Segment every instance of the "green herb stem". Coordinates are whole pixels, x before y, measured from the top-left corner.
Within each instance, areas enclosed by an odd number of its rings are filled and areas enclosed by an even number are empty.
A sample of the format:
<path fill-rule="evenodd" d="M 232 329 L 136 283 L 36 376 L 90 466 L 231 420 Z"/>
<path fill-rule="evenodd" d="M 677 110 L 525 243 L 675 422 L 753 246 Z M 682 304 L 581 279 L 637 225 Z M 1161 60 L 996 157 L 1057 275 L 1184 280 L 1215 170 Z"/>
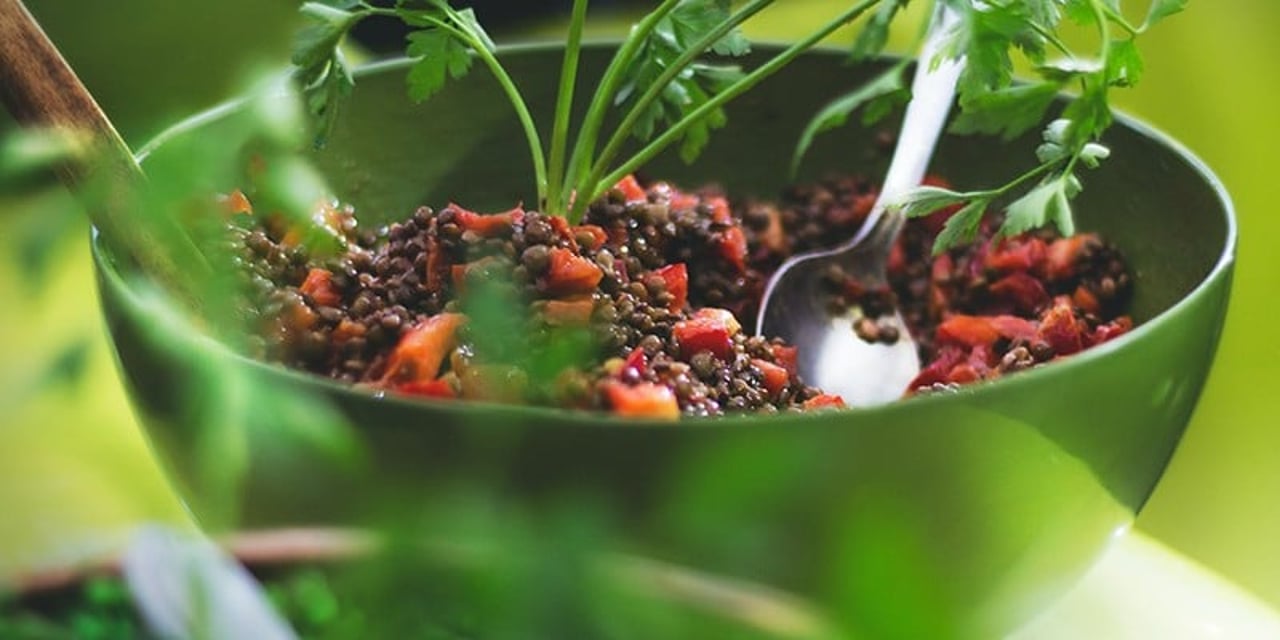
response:
<path fill-rule="evenodd" d="M 688 114 L 611 173 L 602 177 L 605 167 L 599 167 L 581 184 L 585 191 L 579 192 L 570 215 L 571 222 L 580 219 L 588 203 L 601 195 L 603 191 L 600 185 L 612 185 L 648 162 L 674 142 L 692 125 L 726 103 L 752 88 L 784 67 L 797 57 L 846 24 L 858 18 L 869 9 L 878 4 L 882 0 L 863 0 L 837 17 L 820 29 L 793 45 L 709 100 L 697 109 Z"/>
<path fill-rule="evenodd" d="M 685 51 L 653 82 L 637 101 L 612 136 L 592 167 L 592 176 L 603 172 L 621 150 L 635 127 L 651 104 L 658 99 L 670 83 L 694 61 L 712 47 L 728 33 L 773 3 L 776 0 L 753 0 Z M 589 185 L 581 184 L 577 187 L 581 190 Z"/>
<path fill-rule="evenodd" d="M 579 177 L 589 171 L 591 164 L 591 155 L 594 151 L 607 109 L 623 78 L 623 73 L 659 22 L 675 9 L 681 0 L 664 0 L 664 2 L 652 11 L 633 28 L 611 61 L 602 77 L 597 90 L 598 98 L 592 101 L 579 132 L 569 163 L 565 184 L 577 184 Z"/>
<path fill-rule="evenodd" d="M 568 135 L 581 47 L 582 34 L 585 22 L 588 0 L 575 0 L 572 11 L 565 53 L 561 73 L 549 158 L 549 179 L 546 196 L 550 199 L 539 203 L 544 210 L 560 210 L 563 202 L 567 200 L 567 195 L 561 192 L 565 180 L 564 169 Z"/>

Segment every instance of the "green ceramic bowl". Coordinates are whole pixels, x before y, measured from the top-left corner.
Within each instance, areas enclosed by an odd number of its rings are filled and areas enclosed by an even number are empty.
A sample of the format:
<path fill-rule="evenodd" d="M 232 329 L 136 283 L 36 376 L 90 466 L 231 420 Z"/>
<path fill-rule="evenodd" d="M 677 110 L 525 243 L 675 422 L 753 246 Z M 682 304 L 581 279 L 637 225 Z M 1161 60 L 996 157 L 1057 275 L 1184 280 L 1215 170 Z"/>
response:
<path fill-rule="evenodd" d="M 244 444 L 248 465 L 241 525 L 257 526 L 349 520 L 393 490 L 427 505 L 466 490 L 486 491 L 532 511 L 572 498 L 590 500 L 618 518 L 616 546 L 702 571 L 773 585 L 810 599 L 846 627 L 877 638 L 996 634 L 1063 590 L 1132 518 L 1151 492 L 1189 419 L 1212 361 L 1228 299 L 1237 232 L 1228 196 L 1210 171 L 1176 142 L 1124 117 L 1104 141 L 1115 151 L 1103 169 L 1089 174 L 1078 207 L 1081 227 L 1100 232 L 1124 248 L 1136 273 L 1135 332 L 1059 363 L 990 383 L 877 408 L 810 415 L 736 418 L 674 425 L 621 421 L 597 414 L 385 398 L 236 357 L 204 339 L 177 346 L 149 338 L 149 319 L 107 246 L 96 245 L 100 292 L 125 383 L 152 443 L 190 509 L 207 523 L 220 522 L 195 458 L 207 433 L 185 423 L 181 401 L 200 362 L 225 357 L 262 389 L 301 389 L 331 402 L 349 417 L 369 451 L 367 473 L 344 473 L 277 434 L 250 433 Z M 365 223 L 405 216 L 418 205 L 456 201 L 476 210 L 500 210 L 533 198 L 522 137 L 496 82 L 479 70 L 421 106 L 405 100 L 402 62 L 368 68 L 328 149 L 315 157 L 345 200 L 355 203 Z M 730 123 L 692 167 L 668 156 L 650 165 L 647 173 L 691 186 L 716 181 L 738 195 L 775 195 L 786 182 L 791 149 L 807 118 L 829 99 L 874 73 L 874 66 L 850 67 L 838 51 L 808 55 L 731 106 Z M 933 169 L 961 186 L 989 186 L 1027 166 L 1037 141 L 1034 136 L 1012 142 L 952 137 L 942 143 Z M 884 154 L 872 152 L 874 132 L 851 127 L 820 140 L 804 165 L 808 177 L 834 170 L 884 173 Z M 560 60 L 556 49 L 506 49 L 504 59 L 543 122 L 550 112 Z M 168 135 L 217 135 L 219 111 L 198 117 Z M 589 73 L 602 69 L 608 50 L 594 47 L 584 55 Z"/>

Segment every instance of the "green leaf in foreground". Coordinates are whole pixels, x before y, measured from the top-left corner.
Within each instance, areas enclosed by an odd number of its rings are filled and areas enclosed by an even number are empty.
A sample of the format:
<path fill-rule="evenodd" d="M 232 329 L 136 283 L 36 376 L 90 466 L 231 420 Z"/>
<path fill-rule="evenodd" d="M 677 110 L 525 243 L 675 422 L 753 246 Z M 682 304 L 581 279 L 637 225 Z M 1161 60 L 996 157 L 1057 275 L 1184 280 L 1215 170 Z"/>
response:
<path fill-rule="evenodd" d="M 1153 0 L 1150 6 L 1147 17 L 1142 28 L 1144 30 L 1152 26 L 1168 17 L 1184 10 L 1189 0 Z"/>
<path fill-rule="evenodd" d="M 1070 180 L 1068 176 L 1058 176 L 1040 184 L 1009 205 L 1004 223 L 1000 231 L 1001 235 L 1009 236 L 1021 233 L 1053 223 L 1063 235 L 1072 235 L 1074 231 L 1073 217 L 1068 195 Z"/>
<path fill-rule="evenodd" d="M 1004 89 L 987 92 L 967 97 L 962 104 L 963 110 L 952 123 L 950 131 L 959 134 L 975 134 L 998 135 L 1005 140 L 1011 140 L 1042 122 L 1061 86 L 1056 82 L 1042 82 L 1033 84 L 1017 85 Z"/>

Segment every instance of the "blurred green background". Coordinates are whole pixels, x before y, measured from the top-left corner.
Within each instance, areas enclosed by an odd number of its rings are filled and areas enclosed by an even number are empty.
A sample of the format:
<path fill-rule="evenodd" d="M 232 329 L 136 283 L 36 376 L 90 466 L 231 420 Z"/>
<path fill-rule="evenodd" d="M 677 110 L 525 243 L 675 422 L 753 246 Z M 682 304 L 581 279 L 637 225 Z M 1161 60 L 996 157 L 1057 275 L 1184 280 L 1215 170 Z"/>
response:
<path fill-rule="evenodd" d="M 1280 343 L 1272 339 L 1271 294 L 1280 289 L 1280 258 L 1265 238 L 1280 232 L 1280 221 L 1266 205 L 1275 187 L 1270 164 L 1280 160 L 1280 128 L 1269 122 L 1278 96 L 1273 60 L 1280 58 L 1280 3 L 1257 0 L 1195 0 L 1186 13 L 1164 23 L 1142 40 L 1148 71 L 1140 88 L 1118 95 L 1121 106 L 1181 140 L 1219 173 L 1236 200 L 1242 228 L 1236 288 L 1220 353 L 1198 412 L 1167 474 L 1138 522 L 1141 529 L 1280 606 L 1280 429 L 1280 401 L 1267 389 L 1280 387 Z M 130 415 L 114 371 L 96 307 L 84 233 L 58 234 L 59 229 L 84 227 L 68 195 L 57 191 L 0 193 L 0 369 L 0 549 L 0 572 L 53 564 L 115 545 L 129 523 L 142 519 L 184 520 L 186 515 L 164 483 Z M 286 55 L 294 5 L 286 0 L 198 3 L 146 0 L 87 3 L 82 0 L 26 0 L 131 143 L 138 145 L 169 123 L 234 93 L 249 69 L 280 62 Z M 752 31 L 759 36 L 786 37 L 813 25 L 837 0 L 788 0 Z"/>

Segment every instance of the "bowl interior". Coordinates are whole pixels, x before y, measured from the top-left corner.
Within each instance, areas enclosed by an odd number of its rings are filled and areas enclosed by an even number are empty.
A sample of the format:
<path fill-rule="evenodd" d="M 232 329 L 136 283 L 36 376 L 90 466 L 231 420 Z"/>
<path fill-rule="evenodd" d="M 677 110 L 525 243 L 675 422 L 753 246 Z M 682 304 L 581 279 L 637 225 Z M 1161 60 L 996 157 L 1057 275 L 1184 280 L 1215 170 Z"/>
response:
<path fill-rule="evenodd" d="M 570 496 L 587 496 L 613 515 L 619 545 L 663 560 L 785 588 L 839 613 L 839 623 L 875 637 L 939 637 L 967 633 L 990 638 L 1066 587 L 1147 498 L 1183 431 L 1212 359 L 1228 293 L 1235 224 L 1221 186 L 1204 167 L 1166 138 L 1124 119 L 1106 138 L 1114 153 L 1103 169 L 1087 176 L 1077 208 L 1081 228 L 1101 232 L 1124 249 L 1138 278 L 1133 314 L 1145 324 L 1131 335 L 1060 363 L 966 390 L 865 410 L 800 416 L 735 418 L 673 427 L 562 411 L 378 399 L 364 392 L 240 359 L 203 343 L 183 350 L 148 337 L 149 316 L 99 245 L 100 292 L 127 386 L 153 443 L 191 508 L 208 523 L 219 522 L 215 488 L 199 470 L 207 438 L 173 402 L 195 387 L 193 358 L 228 358 L 260 388 L 305 391 L 340 408 L 370 451 L 370 474 L 342 474 L 301 442 L 262 425 L 233 449 L 250 461 L 237 493 L 243 500 L 242 523 L 266 526 L 351 519 L 385 499 L 388 488 L 422 503 L 452 499 L 458 487 L 478 488 L 536 511 Z M 402 62 L 391 62 L 364 72 L 329 146 L 314 156 L 343 200 L 354 203 L 364 225 L 397 220 L 424 204 L 439 207 L 452 200 L 474 210 L 503 210 L 534 199 L 523 137 L 497 84 L 479 69 L 420 106 L 406 100 Z M 875 72 L 875 66 L 850 67 L 838 51 L 808 55 L 730 106 L 730 123 L 692 166 L 668 154 L 647 167 L 645 174 L 691 187 L 715 181 L 737 195 L 775 196 L 786 183 L 793 145 L 808 119 L 821 105 Z M 1018 173 L 1033 160 L 1036 134 L 1008 143 L 982 138 L 945 138 L 932 170 L 964 188 L 990 186 Z M 888 158 L 872 143 L 877 132 L 850 126 L 819 139 L 803 167 L 801 180 L 840 170 L 881 175 Z M 560 60 L 556 48 L 537 47 L 505 51 L 504 60 L 540 122 L 549 122 Z M 217 115 L 196 119 L 169 135 L 217 135 Z M 596 46 L 583 54 L 588 77 L 604 68 L 610 50 Z"/>

